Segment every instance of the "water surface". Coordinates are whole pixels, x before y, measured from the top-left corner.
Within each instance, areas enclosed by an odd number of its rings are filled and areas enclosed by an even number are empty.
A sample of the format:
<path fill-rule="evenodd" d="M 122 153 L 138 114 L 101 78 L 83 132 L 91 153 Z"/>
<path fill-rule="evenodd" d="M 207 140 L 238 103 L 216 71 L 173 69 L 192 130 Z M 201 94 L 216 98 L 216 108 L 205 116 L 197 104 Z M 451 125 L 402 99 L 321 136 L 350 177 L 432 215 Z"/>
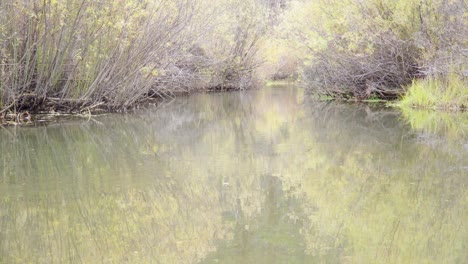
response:
<path fill-rule="evenodd" d="M 294 87 L 273 87 L 243 93 L 201 94 L 178 99 L 154 109 L 139 110 L 125 115 L 112 114 L 85 120 L 63 122 L 35 128 L 0 128 L 0 263 L 463 263 L 467 262 L 468 214 L 468 117 L 462 114 L 436 116 L 432 113 L 402 113 L 394 109 L 364 105 L 316 102 Z"/>

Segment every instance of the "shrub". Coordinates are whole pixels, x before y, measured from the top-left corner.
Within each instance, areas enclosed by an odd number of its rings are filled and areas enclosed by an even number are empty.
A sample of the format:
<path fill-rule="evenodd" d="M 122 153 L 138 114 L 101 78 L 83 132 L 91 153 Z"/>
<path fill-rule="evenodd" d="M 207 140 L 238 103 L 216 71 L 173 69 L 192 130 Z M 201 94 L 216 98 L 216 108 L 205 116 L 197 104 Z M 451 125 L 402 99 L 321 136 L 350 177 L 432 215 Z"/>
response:
<path fill-rule="evenodd" d="M 440 0 L 393 0 L 389 1 L 377 0 L 322 1 L 309 2 L 296 1 L 285 15 L 287 19 L 283 30 L 287 32 L 286 37 L 294 41 L 307 57 L 302 72 L 303 83 L 316 92 L 335 97 L 353 97 L 364 99 L 373 96 L 390 99 L 397 98 L 405 86 L 411 84 L 412 80 L 432 76 L 445 76 L 454 68 L 459 69 L 458 74 L 466 74 L 468 62 L 467 36 L 468 34 L 467 5 L 465 0 L 444 1 Z"/>
<path fill-rule="evenodd" d="M 125 108 L 149 97 L 165 97 L 195 89 L 230 86 L 243 89 L 250 86 L 253 70 L 256 66 L 256 53 L 261 33 L 261 10 L 221 0 L 215 4 L 207 0 L 175 0 L 171 1 L 159 0 L 67 0 L 63 1 L 11 0 L 0 2 L 0 106 L 5 110 L 42 108 L 47 104 L 79 108 L 103 105 L 113 109 Z M 220 27 L 220 19 L 233 19 L 237 22 L 225 27 Z M 230 39 L 222 45 L 213 45 L 220 36 Z"/>

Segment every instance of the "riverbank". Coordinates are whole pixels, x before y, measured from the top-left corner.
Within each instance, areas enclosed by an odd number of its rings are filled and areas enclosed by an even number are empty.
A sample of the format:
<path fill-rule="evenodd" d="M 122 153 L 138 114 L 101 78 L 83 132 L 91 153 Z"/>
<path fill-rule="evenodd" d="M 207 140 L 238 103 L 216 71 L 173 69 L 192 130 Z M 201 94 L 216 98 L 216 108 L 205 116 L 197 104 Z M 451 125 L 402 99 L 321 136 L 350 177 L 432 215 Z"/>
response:
<path fill-rule="evenodd" d="M 43 99 L 41 103 L 32 108 L 24 108 L 18 111 L 14 110 L 14 105 L 9 106 L 0 111 L 0 126 L 9 126 L 45 124 L 61 119 L 83 118 L 88 119 L 94 116 L 110 113 L 123 112 L 128 112 L 138 108 L 152 107 L 169 102 L 177 97 L 190 96 L 199 93 L 214 93 L 240 91 L 239 87 L 230 86 L 228 87 L 216 87 L 173 92 L 164 96 L 159 95 L 155 96 L 142 98 L 130 105 L 124 107 L 120 106 L 113 106 L 103 102 L 96 102 L 73 99 L 47 98 Z M 25 99 L 34 100 L 35 96 L 29 96 Z M 248 89 L 256 89 L 254 86 Z"/>
<path fill-rule="evenodd" d="M 445 78 L 428 78 L 420 80 L 414 80 L 412 84 L 407 89 L 406 93 L 399 102 L 398 105 L 402 107 L 420 108 L 424 108 L 447 111 L 466 111 L 468 108 L 468 87 L 467 78 L 460 77 L 457 75 L 453 74 Z"/>
<path fill-rule="evenodd" d="M 428 2 L 399 0 L 385 1 L 341 1 L 333 0 L 326 4 L 319 1 L 269 1 L 251 0 L 240 3 L 224 0 L 214 2 L 207 0 L 144 1 L 102 0 L 95 1 L 77 0 L 53 3 L 33 0 L 13 3 L 0 3 L 0 113 L 0 124 L 18 124 L 26 122 L 36 113 L 88 115 L 93 113 L 122 111 L 182 94 L 190 94 L 198 92 L 244 90 L 254 87 L 257 79 L 297 80 L 313 93 L 326 100 L 334 99 L 372 103 L 401 100 L 400 106 L 465 112 L 468 104 L 467 45 L 466 38 L 468 26 L 463 10 L 467 10 L 463 0 L 449 1 L 436 0 Z"/>
<path fill-rule="evenodd" d="M 198 91 L 248 89 L 254 85 L 255 76 L 254 71 L 259 63 L 258 51 L 266 21 L 267 11 L 262 3 L 256 1 L 234 4 L 225 0 L 213 2 L 206 0 L 189 1 L 183 0 L 168 1 L 76 0 L 53 2 L 32 0 L 28 1 L 0 2 L 0 84 L 0 113 L 3 119 L 15 119 L 16 123 L 25 118 L 17 117 L 23 113 L 51 112 L 70 113 L 91 112 L 100 109 L 107 111 L 123 111 L 148 100 L 172 98 L 176 95 Z"/>
<path fill-rule="evenodd" d="M 429 79 L 414 80 L 412 85 L 395 92 L 396 96 L 391 100 L 379 97 L 378 94 L 365 99 L 354 97 L 347 97 L 328 95 L 324 95 L 318 94 L 318 98 L 323 101 L 327 101 L 334 100 L 350 102 L 377 103 L 382 103 L 392 107 L 403 108 L 424 109 L 447 112 L 464 112 L 468 110 L 468 85 L 460 79 L 456 79 L 456 83 L 444 81 L 440 79 L 436 79 L 428 78 Z"/>
<path fill-rule="evenodd" d="M 201 89 L 189 91 L 181 91 L 177 93 L 173 93 L 169 96 L 165 98 L 159 97 L 147 97 L 125 108 L 115 108 L 103 102 L 93 103 L 70 99 L 46 98 L 41 106 L 34 111 L 26 110 L 16 112 L 12 109 L 6 108 L 0 112 L 0 125 L 5 126 L 30 125 L 45 124 L 54 120 L 61 119 L 83 118 L 88 119 L 94 116 L 108 113 L 119 112 L 127 112 L 136 109 L 159 105 L 181 96 L 192 96 L 198 93 L 212 93 L 240 91 L 234 87 L 223 89 Z M 317 94 L 315 97 L 320 101 L 340 101 L 350 103 L 361 103 L 373 105 L 384 105 L 396 108 L 401 108 L 403 112 L 407 112 L 411 109 L 419 110 L 427 110 L 439 112 L 467 112 L 468 108 L 467 86 L 463 86 L 463 81 L 455 82 L 453 78 L 450 88 L 441 89 L 441 84 L 448 84 L 437 80 L 423 80 L 415 81 L 412 86 L 402 90 L 399 99 L 391 100 L 382 99 L 377 96 L 365 99 L 352 97 L 348 98 L 328 96 Z M 299 82 L 289 81 L 267 81 L 262 85 L 265 87 L 259 89 L 284 86 L 285 90 L 287 86 L 300 86 Z M 259 83 L 256 87 L 262 86 Z M 253 87 L 250 89 L 257 89 Z"/>
<path fill-rule="evenodd" d="M 352 0 L 344 1 L 333 0 L 325 2 L 315 1 L 295 1 L 284 14 L 284 19 L 277 30 L 278 40 L 274 43 L 284 43 L 286 38 L 289 47 L 277 57 L 295 58 L 299 57 L 299 78 L 304 86 L 323 97 L 345 100 L 402 100 L 407 106 L 443 109 L 459 109 L 466 108 L 468 77 L 468 43 L 466 37 L 468 33 L 468 23 L 466 19 L 466 1 L 461 0 L 449 1 L 438 0 L 432 1 L 407 0 L 375 1 L 362 1 Z"/>

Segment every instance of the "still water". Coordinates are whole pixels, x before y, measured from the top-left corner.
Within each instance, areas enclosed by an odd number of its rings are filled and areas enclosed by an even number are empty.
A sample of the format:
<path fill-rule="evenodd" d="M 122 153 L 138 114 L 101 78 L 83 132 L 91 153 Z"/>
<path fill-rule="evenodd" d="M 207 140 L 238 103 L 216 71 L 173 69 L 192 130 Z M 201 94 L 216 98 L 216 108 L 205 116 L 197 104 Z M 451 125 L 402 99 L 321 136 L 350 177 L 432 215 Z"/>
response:
<path fill-rule="evenodd" d="M 468 115 L 411 111 L 403 113 L 394 109 L 364 105 L 317 102 L 294 87 L 271 87 L 242 93 L 202 94 L 177 99 L 153 109 L 138 110 L 124 115 L 113 114 L 76 121 L 60 122 L 37 128 L 0 128 L 0 263 L 458 263 L 467 263 L 468 257 Z"/>

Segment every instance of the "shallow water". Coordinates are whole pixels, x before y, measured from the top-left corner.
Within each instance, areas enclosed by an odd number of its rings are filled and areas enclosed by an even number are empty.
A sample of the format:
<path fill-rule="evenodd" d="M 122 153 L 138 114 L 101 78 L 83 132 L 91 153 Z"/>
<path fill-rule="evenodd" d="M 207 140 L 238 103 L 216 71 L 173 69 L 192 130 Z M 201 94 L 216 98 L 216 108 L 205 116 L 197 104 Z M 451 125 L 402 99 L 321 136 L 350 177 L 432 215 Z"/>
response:
<path fill-rule="evenodd" d="M 272 87 L 243 93 L 201 94 L 178 99 L 154 109 L 139 110 L 125 115 L 113 114 L 86 120 L 64 122 L 36 128 L 0 128 L 0 263 L 465 263 L 468 259 L 468 195 L 468 118 L 463 114 L 435 119 L 432 113 L 402 113 L 394 109 L 362 105 L 316 102 L 294 87 Z"/>

